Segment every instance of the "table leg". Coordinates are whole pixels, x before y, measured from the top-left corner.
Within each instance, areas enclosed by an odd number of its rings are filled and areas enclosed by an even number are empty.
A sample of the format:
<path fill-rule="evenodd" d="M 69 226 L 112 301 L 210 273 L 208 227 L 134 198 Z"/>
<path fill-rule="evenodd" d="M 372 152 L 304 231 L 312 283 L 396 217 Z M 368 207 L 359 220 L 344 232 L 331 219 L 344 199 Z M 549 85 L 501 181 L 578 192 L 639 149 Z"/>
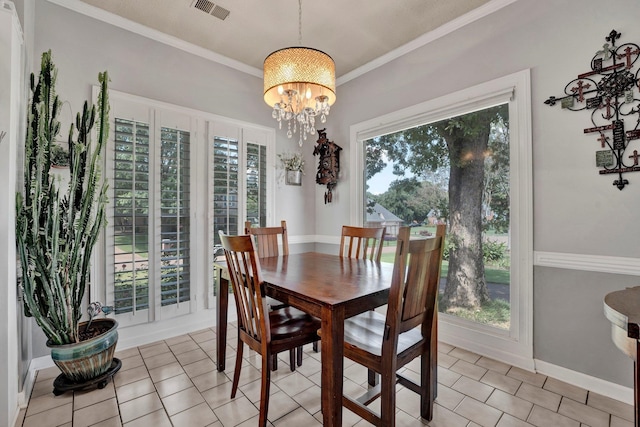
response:
<path fill-rule="evenodd" d="M 227 279 L 223 278 L 222 269 L 217 269 L 218 280 L 216 280 L 217 285 L 216 302 L 216 315 L 217 319 L 216 323 L 217 343 L 217 360 L 216 365 L 218 371 L 223 372 L 225 369 L 226 351 L 227 331 L 228 296 L 228 289 L 229 283 Z"/>
<path fill-rule="evenodd" d="M 343 365 L 344 325 L 345 312 L 344 314 L 344 308 L 338 307 L 333 310 L 327 309 L 323 309 L 321 314 L 322 328 L 321 351 L 322 371 L 321 382 L 323 426 L 342 426 L 342 420 Z"/>

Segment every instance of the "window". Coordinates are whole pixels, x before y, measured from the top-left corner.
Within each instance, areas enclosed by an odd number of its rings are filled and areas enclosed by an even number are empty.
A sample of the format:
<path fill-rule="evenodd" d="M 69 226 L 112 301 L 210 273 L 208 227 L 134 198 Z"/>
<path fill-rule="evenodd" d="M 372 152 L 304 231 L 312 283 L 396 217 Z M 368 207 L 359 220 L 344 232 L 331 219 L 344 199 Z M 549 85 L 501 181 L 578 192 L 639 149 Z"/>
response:
<path fill-rule="evenodd" d="M 111 134 L 105 157 L 105 174 L 109 181 L 108 224 L 104 234 L 104 245 L 96 254 L 96 259 L 105 259 L 104 268 L 95 270 L 91 297 L 114 307 L 116 317 L 121 326 L 140 325 L 186 315 L 198 323 L 197 310 L 213 307 L 213 277 L 210 270 L 213 248 L 218 239 L 217 230 L 221 229 L 228 233 L 239 233 L 246 219 L 265 225 L 272 217 L 275 178 L 274 167 L 274 131 L 204 113 L 117 92 L 112 90 L 110 94 Z"/>
<path fill-rule="evenodd" d="M 456 181 L 450 185 L 448 171 L 452 171 L 451 180 L 458 179 L 475 182 L 475 228 L 481 228 L 483 215 L 485 226 L 493 221 L 493 227 L 499 229 L 500 239 L 506 238 L 510 252 L 508 258 L 510 265 L 501 275 L 509 284 L 507 320 L 503 323 L 494 325 L 481 324 L 455 315 L 456 310 L 441 314 L 439 325 L 441 337 L 448 342 L 522 367 L 533 368 L 532 332 L 532 231 L 531 150 L 529 72 L 525 71 L 477 86 L 353 126 L 351 130 L 352 147 L 350 168 L 363 171 L 352 186 L 351 219 L 353 223 L 370 223 L 375 220 L 373 213 L 387 207 L 382 205 L 396 206 L 396 212 L 383 212 L 385 222 L 393 223 L 392 213 L 407 225 L 414 225 L 415 234 L 429 229 L 421 224 L 448 218 L 448 231 L 461 225 L 458 217 L 451 219 L 446 210 L 451 206 L 447 197 L 454 203 Z M 482 127 L 490 145 L 477 178 L 461 175 L 457 170 L 461 156 L 451 146 L 455 126 L 472 119 L 475 127 L 479 121 L 488 125 Z M 374 179 L 385 163 L 400 179 L 394 182 L 394 188 L 383 197 L 374 195 L 381 192 Z M 496 186 L 490 174 L 501 163 L 499 173 L 505 178 Z M 453 241 L 449 239 L 450 256 L 460 256 Z M 485 276 L 482 254 L 476 254 L 480 262 L 478 269 Z M 462 141 L 469 138 L 463 130 L 458 135 Z M 428 207 L 416 202 L 429 199 Z M 498 224 L 495 220 L 504 219 L 508 219 Z M 441 167 L 433 167 L 437 162 Z M 478 145 L 469 148 L 482 148 Z"/>

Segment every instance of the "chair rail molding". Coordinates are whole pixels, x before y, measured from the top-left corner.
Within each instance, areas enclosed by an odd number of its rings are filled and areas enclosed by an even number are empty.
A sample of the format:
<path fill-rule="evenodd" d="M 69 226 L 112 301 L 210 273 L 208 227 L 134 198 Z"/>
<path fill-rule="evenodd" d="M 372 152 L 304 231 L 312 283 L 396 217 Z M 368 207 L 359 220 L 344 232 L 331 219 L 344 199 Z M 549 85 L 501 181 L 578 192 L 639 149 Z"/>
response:
<path fill-rule="evenodd" d="M 614 274 L 618 274 L 640 276 L 640 258 L 620 257 L 566 253 L 534 251 L 534 266 L 551 267 L 565 269 L 599 272 Z"/>

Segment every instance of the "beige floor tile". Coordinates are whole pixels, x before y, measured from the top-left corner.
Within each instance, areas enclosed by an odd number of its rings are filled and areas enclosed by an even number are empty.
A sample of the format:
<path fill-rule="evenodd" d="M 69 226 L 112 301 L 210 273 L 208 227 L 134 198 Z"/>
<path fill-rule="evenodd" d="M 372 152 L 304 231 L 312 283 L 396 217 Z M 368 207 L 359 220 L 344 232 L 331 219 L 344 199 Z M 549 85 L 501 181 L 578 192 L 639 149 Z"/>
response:
<path fill-rule="evenodd" d="M 206 403 L 201 403 L 184 411 L 176 414 L 170 417 L 173 425 L 176 426 L 201 427 L 209 426 L 218 420 L 214 413 Z"/>
<path fill-rule="evenodd" d="M 501 411 L 469 397 L 465 397 L 455 410 L 454 412 L 485 427 L 492 427 L 496 425 L 502 414 Z"/>
<path fill-rule="evenodd" d="M 475 353 L 456 347 L 449 352 L 448 355 L 468 362 L 474 364 L 482 357 Z"/>
<path fill-rule="evenodd" d="M 514 417 L 508 414 L 503 414 L 496 427 L 531 427 L 532 425 Z"/>
<path fill-rule="evenodd" d="M 449 355 L 450 354 L 440 353 L 439 351 L 437 361 L 438 366 L 441 366 L 445 368 L 449 368 L 459 360 L 459 359 Z"/>
<path fill-rule="evenodd" d="M 436 403 L 450 410 L 454 410 L 458 406 L 465 396 L 464 394 L 442 385 L 438 385 Z"/>
<path fill-rule="evenodd" d="M 451 387 L 461 376 L 461 375 L 448 369 L 438 366 L 437 371 L 437 382 L 446 386 Z"/>
<path fill-rule="evenodd" d="M 78 410 L 74 410 L 73 415 L 73 427 L 87 427 L 106 420 L 110 419 L 119 415 L 118 408 L 118 403 L 115 397 L 83 408 Z"/>
<path fill-rule="evenodd" d="M 191 380 L 198 390 L 202 392 L 222 384 L 231 380 L 225 374 L 217 371 L 211 371 L 198 376 L 196 376 L 191 378 Z"/>
<path fill-rule="evenodd" d="M 171 416 L 204 402 L 205 400 L 195 387 L 192 387 L 167 396 L 161 399 L 163 405 L 169 416 Z"/>
<path fill-rule="evenodd" d="M 567 397 L 575 401 L 580 403 L 585 404 L 587 400 L 588 391 L 587 390 L 564 382 L 553 378 L 548 378 L 543 387 L 545 389 Z"/>
<path fill-rule="evenodd" d="M 131 357 L 140 356 L 140 353 L 138 347 L 134 347 L 127 349 L 123 350 L 119 350 L 115 352 L 114 357 L 119 358 L 123 363 L 124 365 L 124 359 L 130 358 Z"/>
<path fill-rule="evenodd" d="M 170 347 L 173 353 L 177 355 L 186 352 L 194 350 L 200 348 L 196 342 L 191 339 L 189 340 L 184 342 L 173 344 Z"/>
<path fill-rule="evenodd" d="M 321 388 L 315 384 L 307 389 L 291 397 L 310 414 L 314 414 L 321 410 Z"/>
<path fill-rule="evenodd" d="M 447 353 L 448 353 L 456 347 L 447 343 L 440 341 L 438 343 L 437 349 L 438 347 L 438 352 Z"/>
<path fill-rule="evenodd" d="M 196 362 L 184 365 L 184 370 L 190 378 L 197 376 L 210 372 L 217 370 L 215 364 L 211 359 L 207 358 L 206 359 L 200 360 Z M 229 366 L 233 368 L 233 365 Z"/>
<path fill-rule="evenodd" d="M 521 386 L 515 396 L 522 398 L 542 407 L 546 408 L 554 412 L 557 412 L 561 400 L 561 396 L 555 393 L 554 393 L 526 383 Z"/>
<path fill-rule="evenodd" d="M 196 332 L 190 334 L 191 338 L 197 343 L 200 343 L 206 341 L 214 340 L 216 339 L 216 335 L 214 331 L 210 329 L 207 329 Z"/>
<path fill-rule="evenodd" d="M 75 411 L 102 401 L 115 398 L 116 396 L 115 388 L 112 382 L 110 382 L 102 389 L 93 389 L 81 391 L 74 391 L 74 410 Z"/>
<path fill-rule="evenodd" d="M 610 426 L 611 427 L 634 427 L 634 422 L 623 419 L 615 415 L 611 415 Z"/>
<path fill-rule="evenodd" d="M 170 348 L 175 345 L 178 344 L 190 341 L 192 341 L 191 335 L 187 334 L 182 334 L 184 335 L 180 335 L 167 339 L 163 340 Z"/>
<path fill-rule="evenodd" d="M 538 387 L 542 387 L 547 378 L 547 376 L 537 373 L 532 372 L 516 367 L 512 367 L 507 374 L 507 376 L 517 379 Z"/>
<path fill-rule="evenodd" d="M 56 396 L 52 393 L 44 395 L 30 400 L 26 413 L 26 417 L 28 417 L 36 414 L 42 412 L 68 404 L 71 404 L 73 401 L 73 393 L 66 393 L 59 396 Z"/>
<path fill-rule="evenodd" d="M 66 403 L 48 410 L 39 412 L 30 416 L 26 416 L 23 423 L 23 427 L 55 427 L 64 425 L 64 424 L 72 422 L 73 416 L 73 412 L 72 403 Z"/>
<path fill-rule="evenodd" d="M 278 387 L 290 396 L 293 396 L 313 386 L 314 383 L 298 372 L 295 372 L 290 375 L 288 375 L 280 379 L 273 381 Z M 364 381 L 367 377 L 365 372 Z"/>
<path fill-rule="evenodd" d="M 176 354 L 176 357 L 181 364 L 185 365 L 205 359 L 209 359 L 207 355 L 200 347 L 189 351 L 183 352 Z"/>
<path fill-rule="evenodd" d="M 526 420 L 531 412 L 533 405 L 532 403 L 500 390 L 495 390 L 489 398 L 486 403 L 491 406 L 515 417 L 521 420 Z"/>
<path fill-rule="evenodd" d="M 609 427 L 610 421 L 610 414 L 604 412 L 600 410 L 575 401 L 568 398 L 563 398 L 560 405 L 558 412 L 559 413 L 568 417 L 579 421 L 592 427 Z"/>
<path fill-rule="evenodd" d="M 587 405 L 615 415 L 628 421 L 634 421 L 634 410 L 633 406 L 590 391 L 587 400 Z"/>
<path fill-rule="evenodd" d="M 467 376 L 463 376 L 451 387 L 455 390 L 473 398 L 481 402 L 485 402 L 491 394 L 493 392 L 494 388 L 490 386 L 466 377 Z"/>
<path fill-rule="evenodd" d="M 459 359 L 456 363 L 449 368 L 452 371 L 475 380 L 479 380 L 487 373 L 487 369 Z"/>
<path fill-rule="evenodd" d="M 296 410 L 289 413 L 283 417 L 273 422 L 273 427 L 287 427 L 292 426 L 316 427 L 323 425 L 319 421 L 306 411 L 301 408 Z M 257 417 L 255 420 L 257 421 Z"/>
<path fill-rule="evenodd" d="M 167 379 L 184 373 L 183 367 L 176 361 L 175 362 L 165 365 L 154 368 L 148 371 L 149 375 L 154 383 L 162 381 Z"/>
<path fill-rule="evenodd" d="M 125 359 L 121 359 L 122 366 L 121 367 L 119 371 L 120 373 L 137 367 L 144 366 L 144 361 L 141 355 L 136 351 L 136 354 L 132 356 Z"/>
<path fill-rule="evenodd" d="M 522 381 L 504 375 L 492 370 L 490 370 L 481 378 L 480 382 L 501 390 L 513 395 L 515 394 L 521 385 Z"/>
<path fill-rule="evenodd" d="M 117 388 L 127 384 L 139 381 L 149 377 L 149 373 L 145 366 L 141 366 L 134 368 L 123 372 L 123 371 L 118 372 L 113 378 L 113 381 L 116 387 Z"/>
<path fill-rule="evenodd" d="M 565 416 L 536 405 L 535 404 L 527 421 L 532 424 L 539 427 L 579 427 L 580 423 L 577 421 L 569 418 Z"/>
<path fill-rule="evenodd" d="M 144 362 L 148 370 L 152 370 L 152 369 L 173 363 L 175 363 L 177 360 L 175 356 L 172 352 L 161 353 L 156 355 L 150 356 L 144 358 Z"/>
<path fill-rule="evenodd" d="M 172 427 L 172 424 L 165 411 L 163 410 L 157 410 L 153 412 L 140 417 L 123 424 L 123 427 Z"/>
<path fill-rule="evenodd" d="M 124 424 L 141 417 L 162 409 L 163 414 L 164 411 L 162 403 L 159 397 L 156 393 L 150 393 L 119 405 L 122 420 Z"/>
<path fill-rule="evenodd" d="M 147 394 L 156 392 L 155 386 L 149 377 L 147 377 L 138 381 L 126 384 L 122 386 L 116 388 L 116 393 L 118 398 L 119 404 L 121 404 L 130 400 L 143 396 Z"/>
<path fill-rule="evenodd" d="M 117 416 L 110 418 L 92 425 L 91 427 L 121 427 L 122 425 L 119 414 Z"/>
<path fill-rule="evenodd" d="M 167 344 L 163 342 L 155 343 L 139 347 L 140 353 L 144 359 L 163 353 L 170 352 L 170 349 Z"/>
<path fill-rule="evenodd" d="M 194 387 L 194 385 L 187 375 L 183 373 L 174 377 L 169 378 L 165 380 L 155 383 L 156 388 L 159 396 L 162 398 L 189 388 Z"/>
<path fill-rule="evenodd" d="M 242 396 L 239 392 L 234 399 L 230 398 L 231 394 L 232 385 L 230 381 L 219 386 L 209 389 L 202 393 L 203 397 L 209 405 L 214 411 L 219 407 L 228 403 Z"/>
<path fill-rule="evenodd" d="M 15 427 L 77 427 L 87 425 L 94 427 L 162 427 L 167 426 L 192 427 L 252 427 L 257 423 L 260 397 L 261 356 L 245 347 L 240 384 L 235 400 L 230 397 L 235 357 L 236 336 L 235 326 L 231 325 L 227 347 L 226 372 L 217 372 L 214 361 L 217 344 L 214 330 L 209 328 L 131 349 L 119 350 L 116 356 L 123 362 L 123 366 L 106 388 L 70 393 L 56 397 L 52 393 L 53 381 L 60 373 L 56 366 L 39 371 L 29 404 Z M 533 373 L 439 342 L 438 391 L 433 420 L 426 425 L 433 427 L 476 427 L 488 425 L 502 427 L 550 426 L 595 427 L 632 427 L 634 407 L 540 374 Z M 322 424 L 321 402 L 321 355 L 312 351 L 312 345 L 304 347 L 304 363 L 292 373 L 289 369 L 288 352 L 278 354 L 279 369 L 271 373 L 271 396 L 268 425 L 272 427 L 309 427 Z M 401 385 L 396 385 L 396 420 L 399 427 L 425 426 L 419 418 L 420 397 Z M 360 396 L 367 388 L 367 369 L 344 358 L 344 393 L 350 396 Z M 350 411 L 343 409 L 343 426 L 368 427 L 372 425 Z M 398 371 L 410 379 L 419 379 L 420 364 L 418 358 Z M 380 411 L 380 398 L 370 404 L 371 410 Z"/>
<path fill-rule="evenodd" d="M 246 397 L 242 396 L 213 410 L 220 421 L 224 426 L 235 426 L 260 413 L 258 410 Z"/>
<path fill-rule="evenodd" d="M 474 364 L 481 366 L 485 368 L 503 375 L 506 375 L 509 370 L 511 366 L 505 363 L 489 358 L 483 356 Z"/>

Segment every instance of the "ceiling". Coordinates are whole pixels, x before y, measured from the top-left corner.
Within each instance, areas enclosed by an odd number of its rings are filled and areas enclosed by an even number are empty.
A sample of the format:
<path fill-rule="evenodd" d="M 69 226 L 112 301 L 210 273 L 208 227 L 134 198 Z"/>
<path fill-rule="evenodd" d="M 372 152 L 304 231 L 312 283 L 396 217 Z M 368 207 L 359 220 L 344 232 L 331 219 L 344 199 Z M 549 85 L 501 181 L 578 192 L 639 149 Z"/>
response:
<path fill-rule="evenodd" d="M 318 1 L 302 0 L 302 45 L 322 50 L 335 60 L 337 77 L 341 77 L 377 60 L 426 35 L 442 32 L 444 28 L 459 27 L 515 0 L 324 0 Z M 163 33 L 250 67 L 261 71 L 264 58 L 273 51 L 286 47 L 299 45 L 299 3 L 295 0 L 80 0 L 86 4 L 112 13 L 101 15 L 121 17 L 138 24 L 138 28 L 149 28 Z M 211 8 L 210 14 L 201 10 Z M 220 19 L 228 12 L 226 19 Z"/>

